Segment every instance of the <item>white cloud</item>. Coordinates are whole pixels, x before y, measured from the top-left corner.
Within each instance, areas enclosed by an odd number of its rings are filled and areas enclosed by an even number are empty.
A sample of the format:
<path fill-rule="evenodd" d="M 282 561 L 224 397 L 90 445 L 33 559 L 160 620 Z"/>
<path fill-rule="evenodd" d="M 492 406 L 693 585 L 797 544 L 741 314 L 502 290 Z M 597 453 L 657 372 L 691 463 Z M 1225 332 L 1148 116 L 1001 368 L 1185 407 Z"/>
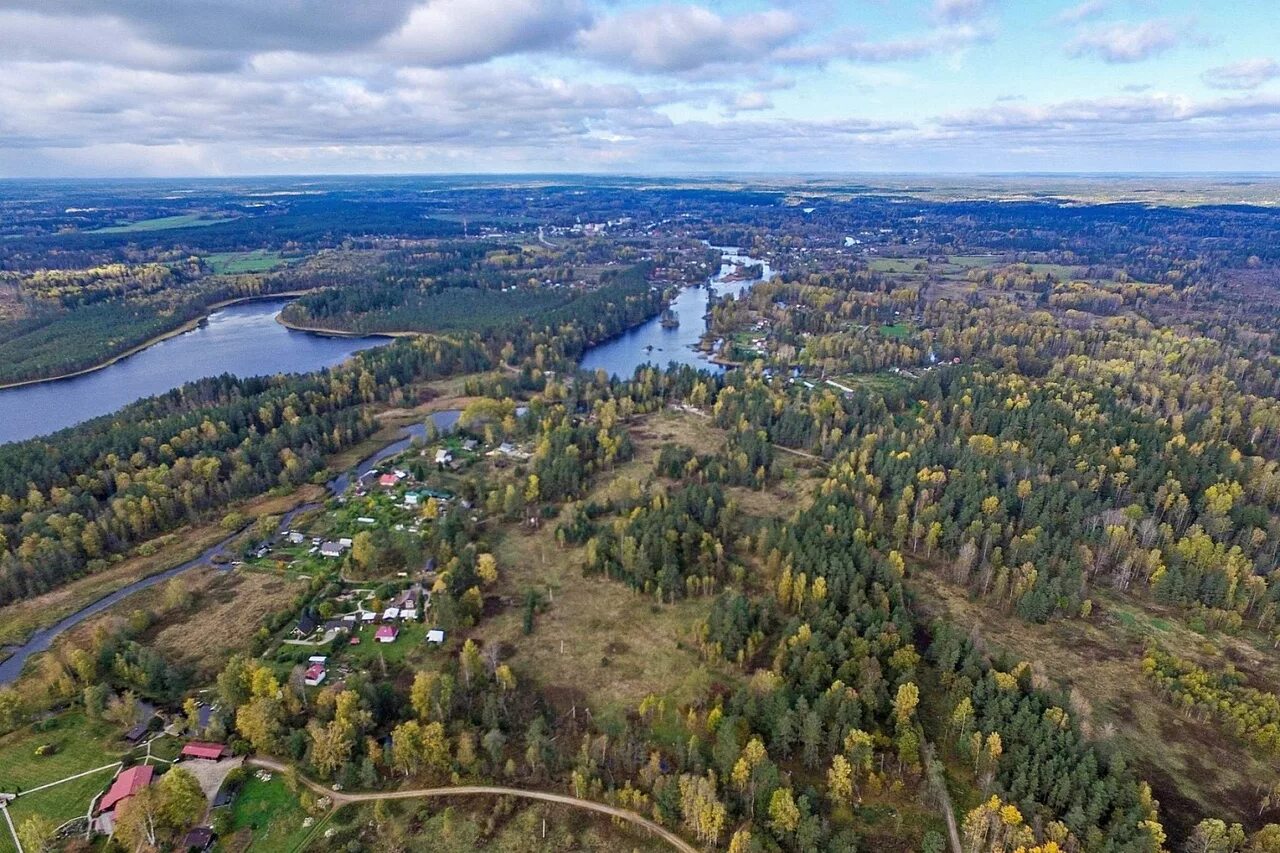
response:
<path fill-rule="evenodd" d="M 707 65 L 748 63 L 766 59 L 778 48 L 794 40 L 806 30 L 799 18 L 788 12 L 776 9 L 727 18 L 705 7 L 694 5 L 664 5 L 656 7 L 630 10 L 600 20 L 579 36 L 579 46 L 585 55 L 602 62 L 645 73 L 666 73 L 687 72 Z"/>
<path fill-rule="evenodd" d="M 965 21 L 977 18 L 984 14 L 992 4 L 990 0 L 933 0 L 933 12 L 934 16 L 945 21 Z"/>
<path fill-rule="evenodd" d="M 1280 76 L 1280 64 L 1271 59 L 1250 59 L 1206 70 L 1202 75 L 1202 80 L 1210 87 L 1220 89 L 1252 90 Z"/>
<path fill-rule="evenodd" d="M 432 66 L 448 66 L 482 62 L 498 56 L 547 49 L 562 45 L 590 22 L 588 10 L 580 0 L 433 0 L 425 5 L 415 8 L 401 27 L 382 41 L 381 47 L 395 59 Z"/>
<path fill-rule="evenodd" d="M 1075 5 L 1065 8 L 1056 15 L 1053 20 L 1059 24 L 1075 24 L 1095 17 L 1106 11 L 1110 5 L 1110 0 L 1084 0 Z"/>
<path fill-rule="evenodd" d="M 1085 27 L 1067 46 L 1068 53 L 1073 56 L 1093 55 L 1109 63 L 1129 63 L 1141 61 L 1173 48 L 1182 42 L 1184 34 L 1183 29 L 1167 19 L 1153 19 L 1135 23 L 1121 22 Z"/>

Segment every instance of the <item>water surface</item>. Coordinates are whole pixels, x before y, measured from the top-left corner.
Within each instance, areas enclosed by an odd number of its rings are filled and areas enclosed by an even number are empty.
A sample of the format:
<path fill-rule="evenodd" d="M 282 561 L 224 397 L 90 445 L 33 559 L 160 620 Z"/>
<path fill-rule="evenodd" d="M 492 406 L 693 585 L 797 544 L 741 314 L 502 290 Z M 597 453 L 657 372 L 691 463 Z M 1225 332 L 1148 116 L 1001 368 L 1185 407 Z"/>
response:
<path fill-rule="evenodd" d="M 339 338 L 292 331 L 274 321 L 288 298 L 241 303 L 215 312 L 197 328 L 161 342 L 99 370 L 71 378 L 0 390 L 0 444 L 47 434 L 117 410 L 138 399 L 163 393 L 190 381 L 226 373 L 244 376 L 311 371 L 339 363 L 355 352 L 385 343 L 386 338 Z"/>
<path fill-rule="evenodd" d="M 705 317 L 709 310 L 710 296 L 739 295 L 760 281 L 768 279 L 772 274 L 768 264 L 763 264 L 762 278 L 746 280 L 724 281 L 741 265 L 762 263 L 758 260 L 741 255 L 733 248 L 718 247 L 725 254 L 720 269 L 706 287 L 691 287 L 683 289 L 669 306 L 679 320 L 678 328 L 664 328 L 660 317 L 656 317 L 610 340 L 588 349 L 581 360 L 581 368 L 590 371 L 603 369 L 610 375 L 629 378 L 640 365 L 649 364 L 664 368 L 671 362 L 719 373 L 724 369 L 710 361 L 709 355 L 698 350 L 697 346 L 707 328 Z"/>

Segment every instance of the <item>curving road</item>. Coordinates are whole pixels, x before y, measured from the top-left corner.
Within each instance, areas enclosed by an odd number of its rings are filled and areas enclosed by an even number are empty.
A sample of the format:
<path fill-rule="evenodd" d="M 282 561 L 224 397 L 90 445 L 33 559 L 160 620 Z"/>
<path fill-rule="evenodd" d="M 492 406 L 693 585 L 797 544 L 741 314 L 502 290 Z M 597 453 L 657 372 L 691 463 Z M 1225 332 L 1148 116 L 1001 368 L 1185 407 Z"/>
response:
<path fill-rule="evenodd" d="M 632 811 L 592 801 L 549 792 L 491 786 L 461 786 L 360 793 L 334 791 L 298 773 L 299 780 L 316 793 L 330 798 L 336 806 L 360 802 L 454 796 L 486 795 L 509 796 L 555 803 L 588 810 L 625 820 L 658 836 L 683 853 L 700 853 L 697 849 L 670 831 Z M 252 757 L 247 760 L 247 764 L 283 774 L 289 769 L 288 765 L 268 758 Z"/>

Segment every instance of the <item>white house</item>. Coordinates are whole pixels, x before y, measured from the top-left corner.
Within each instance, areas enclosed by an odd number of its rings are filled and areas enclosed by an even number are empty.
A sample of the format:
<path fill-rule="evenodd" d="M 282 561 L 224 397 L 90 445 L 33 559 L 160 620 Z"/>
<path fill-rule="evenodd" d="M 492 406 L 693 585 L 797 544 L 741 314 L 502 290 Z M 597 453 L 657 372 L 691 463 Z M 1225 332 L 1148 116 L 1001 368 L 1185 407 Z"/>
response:
<path fill-rule="evenodd" d="M 430 629 L 426 635 L 426 640 L 428 643 L 443 644 L 445 640 L 445 631 L 438 629 Z"/>
<path fill-rule="evenodd" d="M 437 450 L 435 457 L 435 463 L 439 465 L 451 463 L 452 459 L 452 454 L 447 448 L 441 448 Z"/>
<path fill-rule="evenodd" d="M 304 675 L 304 685 L 313 687 L 318 686 L 325 680 L 327 673 L 324 665 L 319 663 L 314 663 L 308 667 Z"/>

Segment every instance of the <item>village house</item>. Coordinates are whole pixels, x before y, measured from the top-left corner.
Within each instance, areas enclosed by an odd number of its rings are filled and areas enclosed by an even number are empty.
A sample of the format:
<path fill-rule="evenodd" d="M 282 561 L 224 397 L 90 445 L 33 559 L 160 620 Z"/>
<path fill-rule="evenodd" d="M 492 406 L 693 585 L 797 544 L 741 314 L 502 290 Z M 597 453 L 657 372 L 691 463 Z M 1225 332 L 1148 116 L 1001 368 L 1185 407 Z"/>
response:
<path fill-rule="evenodd" d="M 298 623 L 293 632 L 298 638 L 304 638 L 314 633 L 319 625 L 318 621 L 313 613 L 306 611 L 300 617 Z"/>
<path fill-rule="evenodd" d="M 177 760 L 194 759 L 216 761 L 228 756 L 230 752 L 226 745 L 214 743 L 193 741 L 184 745 Z"/>
<path fill-rule="evenodd" d="M 306 670 L 304 674 L 304 685 L 311 687 L 316 687 L 323 683 L 327 675 L 326 667 L 322 664 L 311 664 Z"/>
<path fill-rule="evenodd" d="M 440 629 L 429 629 L 426 635 L 426 642 L 436 644 L 443 644 L 445 640 L 445 632 Z"/>
<path fill-rule="evenodd" d="M 331 558 L 340 558 L 347 549 L 340 542 L 326 541 L 320 545 L 319 552 L 321 556 Z"/>
<path fill-rule="evenodd" d="M 152 783 L 155 771 L 151 765 L 138 765 L 121 771 L 115 778 L 112 784 L 96 806 L 93 827 L 99 832 L 110 836 L 114 831 L 117 811 L 122 804 Z"/>
<path fill-rule="evenodd" d="M 376 641 L 382 643 L 394 643 L 398 637 L 399 630 L 395 625 L 384 624 L 377 629 L 375 636 Z"/>

